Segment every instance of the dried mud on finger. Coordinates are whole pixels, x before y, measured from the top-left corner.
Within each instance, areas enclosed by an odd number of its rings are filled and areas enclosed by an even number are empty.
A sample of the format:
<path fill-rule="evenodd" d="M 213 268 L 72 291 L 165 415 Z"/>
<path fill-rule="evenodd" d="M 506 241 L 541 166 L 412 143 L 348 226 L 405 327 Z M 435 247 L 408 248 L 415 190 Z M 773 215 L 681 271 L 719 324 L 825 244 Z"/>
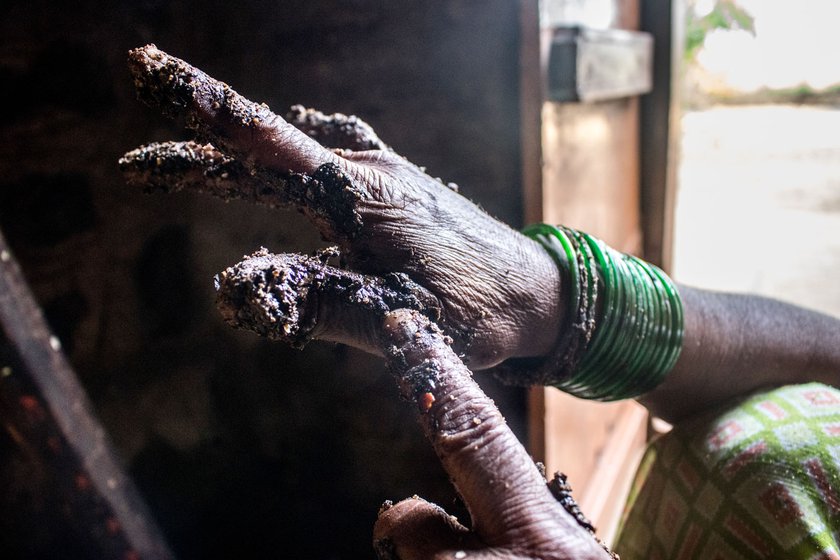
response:
<path fill-rule="evenodd" d="M 273 254 L 262 248 L 237 264 L 224 270 L 216 277 L 217 303 L 224 319 L 233 327 L 248 329 L 274 340 L 280 340 L 297 347 L 303 347 L 310 339 L 319 319 L 319 312 L 367 314 L 374 321 L 392 310 L 404 308 L 420 311 L 433 320 L 438 320 L 440 311 L 436 298 L 423 288 L 412 282 L 403 274 L 389 274 L 383 277 L 367 276 L 327 265 L 326 261 L 338 252 L 328 251 L 312 256 L 297 254 Z M 325 310 L 318 304 L 326 300 L 339 308 Z"/>

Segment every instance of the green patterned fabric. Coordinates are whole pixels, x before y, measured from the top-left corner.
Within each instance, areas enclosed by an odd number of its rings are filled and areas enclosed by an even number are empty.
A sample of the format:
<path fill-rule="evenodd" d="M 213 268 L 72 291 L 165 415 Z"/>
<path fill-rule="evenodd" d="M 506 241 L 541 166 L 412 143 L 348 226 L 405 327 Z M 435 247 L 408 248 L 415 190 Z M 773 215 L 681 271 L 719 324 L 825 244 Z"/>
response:
<path fill-rule="evenodd" d="M 623 560 L 690 559 L 715 560 L 752 559 L 840 559 L 840 391 L 817 383 L 785 387 L 757 394 L 727 409 L 683 423 L 650 445 L 640 466 L 614 548 Z"/>

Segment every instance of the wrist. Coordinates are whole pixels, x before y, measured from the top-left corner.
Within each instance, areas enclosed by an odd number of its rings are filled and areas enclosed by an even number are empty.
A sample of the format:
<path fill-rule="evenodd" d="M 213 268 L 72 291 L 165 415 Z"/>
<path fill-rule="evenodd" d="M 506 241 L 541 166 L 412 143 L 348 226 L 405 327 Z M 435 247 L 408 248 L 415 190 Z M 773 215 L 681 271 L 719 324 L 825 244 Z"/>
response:
<path fill-rule="evenodd" d="M 614 400 L 642 395 L 657 386 L 674 366 L 682 347 L 683 325 L 682 305 L 675 285 L 661 270 L 635 257 L 614 251 L 593 236 L 567 228 L 534 223 L 522 232 L 540 243 L 560 270 L 561 297 L 566 296 L 565 320 L 559 325 L 557 341 L 548 357 L 541 361 L 511 360 L 496 372 L 511 383 L 552 385 L 583 398 L 602 400 Z"/>
<path fill-rule="evenodd" d="M 563 283 L 560 271 L 551 255 L 538 242 L 521 235 L 522 249 L 528 278 L 522 290 L 529 295 L 527 307 L 521 311 L 521 317 L 518 321 L 517 342 L 511 357 L 543 358 L 549 355 L 556 345 L 558 336 L 563 327 L 568 309 L 568 295 L 563 291 L 569 289 Z"/>

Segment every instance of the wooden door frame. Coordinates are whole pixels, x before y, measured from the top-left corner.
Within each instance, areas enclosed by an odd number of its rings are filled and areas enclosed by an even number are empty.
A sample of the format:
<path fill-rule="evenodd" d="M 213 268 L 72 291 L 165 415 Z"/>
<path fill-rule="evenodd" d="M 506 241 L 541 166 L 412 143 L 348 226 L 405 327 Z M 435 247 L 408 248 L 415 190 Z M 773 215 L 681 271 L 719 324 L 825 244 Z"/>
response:
<path fill-rule="evenodd" d="M 638 154 L 638 198 L 640 237 L 635 247 L 616 247 L 623 250 L 633 250 L 668 271 L 671 264 L 672 234 L 676 179 L 678 113 L 677 84 L 682 41 L 681 25 L 682 3 L 670 0 L 639 0 L 638 21 L 629 23 L 654 36 L 654 89 L 639 101 Z M 564 438 L 547 419 L 558 414 L 557 407 L 577 404 L 566 400 L 561 406 L 551 393 L 552 388 L 534 388 L 529 395 L 529 448 L 535 459 L 545 462 L 550 469 L 581 462 L 591 466 L 590 478 L 583 483 L 576 494 L 583 510 L 600 530 L 600 537 L 609 543 L 614 536 L 628 491 L 649 432 L 649 420 L 646 410 L 634 402 L 617 403 L 601 409 L 593 408 L 595 414 L 608 414 L 613 421 L 599 424 L 601 432 L 592 435 L 601 441 L 584 449 L 575 441 L 549 449 L 549 444 Z M 545 194 L 543 135 L 544 83 L 547 41 L 540 28 L 538 1 L 520 0 L 520 57 L 521 63 L 520 94 L 522 173 L 522 196 L 526 223 L 542 221 L 552 213 L 544 206 Z M 566 417 L 577 421 L 578 410 L 571 410 Z M 589 403 L 582 403 L 580 411 L 590 410 Z"/>

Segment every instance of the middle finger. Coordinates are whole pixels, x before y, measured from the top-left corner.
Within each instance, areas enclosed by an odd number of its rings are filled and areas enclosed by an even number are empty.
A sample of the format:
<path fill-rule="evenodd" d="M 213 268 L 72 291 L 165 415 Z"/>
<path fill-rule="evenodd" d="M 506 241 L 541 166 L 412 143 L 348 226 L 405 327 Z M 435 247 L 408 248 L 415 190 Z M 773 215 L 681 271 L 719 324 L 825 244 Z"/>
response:
<path fill-rule="evenodd" d="M 166 115 L 172 117 L 185 116 L 187 126 L 195 130 L 218 147 L 236 156 L 244 162 L 283 173 L 291 172 L 309 174 L 325 163 L 342 164 L 341 158 L 331 152 L 272 112 L 267 105 L 253 102 L 240 95 L 226 84 L 213 78 L 182 60 L 163 52 L 152 44 L 129 51 L 129 64 L 140 98 L 149 105 L 158 107 Z"/>

